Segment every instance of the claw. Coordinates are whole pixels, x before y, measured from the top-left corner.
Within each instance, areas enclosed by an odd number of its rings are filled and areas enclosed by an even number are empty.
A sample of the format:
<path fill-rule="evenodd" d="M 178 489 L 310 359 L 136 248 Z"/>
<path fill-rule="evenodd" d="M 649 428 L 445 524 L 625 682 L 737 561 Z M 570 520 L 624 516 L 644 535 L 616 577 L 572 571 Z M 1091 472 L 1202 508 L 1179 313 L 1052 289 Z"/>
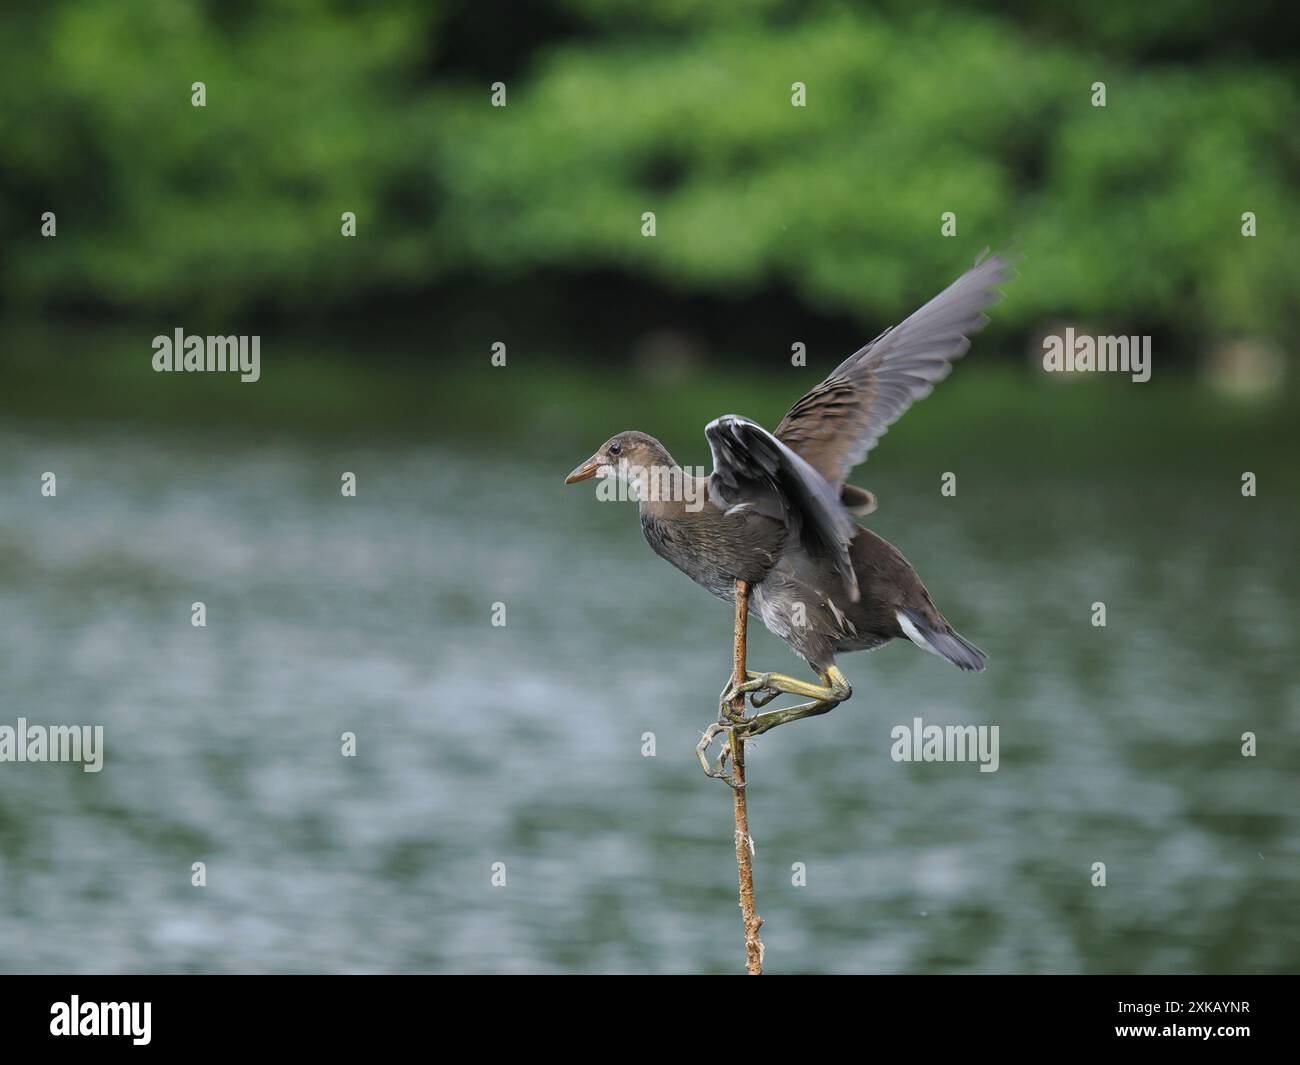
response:
<path fill-rule="evenodd" d="M 720 700 L 718 722 L 725 727 L 742 724 L 745 719 L 743 712 L 735 710 L 730 699 Z"/>
<path fill-rule="evenodd" d="M 720 696 L 719 720 L 707 730 L 697 748 L 697 757 L 707 776 L 722 780 L 738 791 L 744 784 L 737 784 L 724 767 L 731 754 L 729 745 L 725 743 L 715 766 L 710 766 L 707 751 L 719 733 L 734 730 L 737 736 L 749 740 L 783 724 L 829 712 L 852 695 L 852 689 L 844 675 L 832 664 L 821 676 L 822 684 L 816 684 L 778 673 L 746 671 L 746 680 L 736 683 L 732 677 Z M 782 694 L 801 696 L 812 701 L 747 717 L 741 709 L 733 708 L 732 702 L 746 695 L 755 709 L 765 706 Z"/>
<path fill-rule="evenodd" d="M 728 726 L 741 724 L 746 720 L 743 709 L 739 710 L 735 709 L 733 704 L 739 694 L 737 687 L 730 679 L 720 696 L 718 722 Z"/>
<path fill-rule="evenodd" d="M 709 765 L 707 754 L 708 749 L 719 733 L 728 732 L 728 726 L 721 723 L 713 723 L 705 732 L 697 748 L 697 758 L 705 774 L 712 778 L 722 780 L 735 790 L 740 790 L 745 785 L 736 783 L 725 769 L 725 764 L 730 755 L 730 744 L 725 742 L 721 749 L 715 768 Z"/>
<path fill-rule="evenodd" d="M 782 693 L 781 689 L 772 682 L 772 674 L 749 672 L 745 681 L 740 683 L 729 683 L 722 693 L 720 704 L 720 720 L 729 721 L 738 725 L 743 719 L 731 707 L 733 701 L 745 694 L 749 694 L 751 703 L 756 709 L 765 706 Z"/>

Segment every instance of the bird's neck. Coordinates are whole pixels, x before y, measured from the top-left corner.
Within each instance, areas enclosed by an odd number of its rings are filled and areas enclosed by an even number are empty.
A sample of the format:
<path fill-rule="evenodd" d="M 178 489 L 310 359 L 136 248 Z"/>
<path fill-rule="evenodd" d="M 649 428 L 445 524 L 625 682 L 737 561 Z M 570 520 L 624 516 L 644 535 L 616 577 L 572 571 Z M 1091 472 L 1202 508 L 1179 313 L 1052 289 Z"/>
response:
<path fill-rule="evenodd" d="M 658 467 L 639 479 L 633 490 L 636 494 L 641 514 L 661 519 L 680 517 L 689 513 L 697 513 L 708 503 L 707 492 L 707 478 L 696 477 L 681 467 L 674 465 Z"/>

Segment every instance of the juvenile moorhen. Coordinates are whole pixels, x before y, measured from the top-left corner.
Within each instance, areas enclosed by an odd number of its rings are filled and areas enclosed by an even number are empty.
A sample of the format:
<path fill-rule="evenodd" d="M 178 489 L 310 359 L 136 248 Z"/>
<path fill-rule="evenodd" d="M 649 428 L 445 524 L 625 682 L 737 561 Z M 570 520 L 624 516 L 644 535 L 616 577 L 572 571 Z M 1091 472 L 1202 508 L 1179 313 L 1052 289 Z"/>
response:
<path fill-rule="evenodd" d="M 750 611 L 818 673 L 821 685 L 778 673 L 748 671 L 745 681 L 728 685 L 721 697 L 719 723 L 709 728 L 697 751 L 705 773 L 730 781 L 720 760 L 716 770 L 708 766 L 707 748 L 719 732 L 736 721 L 729 703 L 742 692 L 759 708 L 784 692 L 812 701 L 743 719 L 742 736 L 753 737 L 784 723 L 828 712 L 853 694 L 834 660 L 837 653 L 872 649 L 901 636 L 967 672 L 984 670 L 986 655 L 956 632 L 940 613 L 910 563 L 889 543 L 852 519 L 875 508 L 873 495 L 844 481 L 912 402 L 927 395 L 969 346 L 968 337 L 988 322 L 982 310 L 1001 297 L 996 288 L 1014 274 L 1004 256 L 983 256 L 969 271 L 913 314 L 856 352 L 790 409 L 773 434 L 741 415 L 720 416 L 705 428 L 715 470 L 703 483 L 679 467 L 658 439 L 637 431 L 619 432 L 565 478 L 568 485 L 603 473 L 621 478 L 638 501 L 643 532 L 654 551 L 719 598 L 734 603 L 736 579 L 750 582 Z"/>

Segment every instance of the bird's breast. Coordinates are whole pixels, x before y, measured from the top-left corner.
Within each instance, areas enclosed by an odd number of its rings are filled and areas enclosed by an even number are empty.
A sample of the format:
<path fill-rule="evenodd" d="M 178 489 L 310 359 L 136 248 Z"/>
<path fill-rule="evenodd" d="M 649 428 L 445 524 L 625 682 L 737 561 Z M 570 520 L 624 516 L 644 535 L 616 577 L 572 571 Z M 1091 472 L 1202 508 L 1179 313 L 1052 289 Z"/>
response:
<path fill-rule="evenodd" d="M 642 507 L 641 520 L 643 534 L 653 550 L 668 562 L 719 598 L 730 601 L 734 599 L 734 583 L 738 578 L 757 585 L 775 565 L 781 541 L 776 523 L 752 517 L 728 516 L 707 505 L 703 511 L 678 517 L 664 516 Z M 769 526 L 767 537 L 760 534 L 764 525 Z"/>

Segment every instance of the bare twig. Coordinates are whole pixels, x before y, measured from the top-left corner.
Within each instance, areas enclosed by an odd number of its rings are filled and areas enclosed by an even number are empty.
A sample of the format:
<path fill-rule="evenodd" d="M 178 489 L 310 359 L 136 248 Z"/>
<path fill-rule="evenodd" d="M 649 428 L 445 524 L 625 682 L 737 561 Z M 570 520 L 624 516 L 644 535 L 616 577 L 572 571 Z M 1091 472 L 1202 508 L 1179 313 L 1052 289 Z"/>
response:
<path fill-rule="evenodd" d="M 744 926 L 747 972 L 751 975 L 762 975 L 763 948 L 759 934 L 763 921 L 756 911 L 753 887 L 752 861 L 753 853 L 748 824 L 745 773 L 744 742 L 735 727 L 729 730 L 728 741 L 733 764 L 732 777 L 736 786 L 733 791 L 736 854 L 739 885 L 739 900 Z M 746 650 L 747 624 L 750 590 L 747 582 L 737 580 L 735 599 L 734 652 L 733 677 L 735 684 L 743 683 L 746 678 Z M 731 704 L 736 716 L 743 714 L 746 696 L 741 692 Z"/>

